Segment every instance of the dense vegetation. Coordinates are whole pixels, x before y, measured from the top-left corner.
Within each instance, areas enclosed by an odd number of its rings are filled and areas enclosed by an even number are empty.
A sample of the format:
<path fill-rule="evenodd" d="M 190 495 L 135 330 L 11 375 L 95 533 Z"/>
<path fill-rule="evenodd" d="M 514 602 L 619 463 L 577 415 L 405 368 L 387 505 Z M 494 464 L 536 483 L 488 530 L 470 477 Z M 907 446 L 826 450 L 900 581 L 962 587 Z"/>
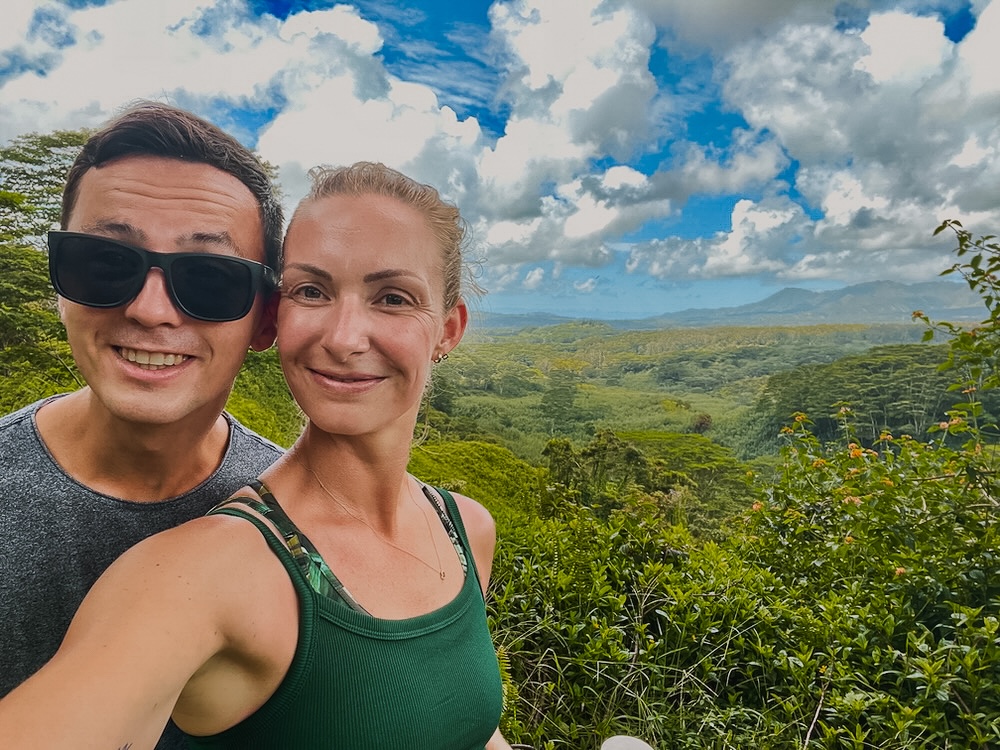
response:
<path fill-rule="evenodd" d="M 994 427 L 1000 346 L 1000 247 L 950 224 L 959 242 L 955 268 L 985 300 L 985 322 L 971 329 L 921 318 L 915 325 L 697 329 L 621 332 L 594 321 L 523 330 L 475 330 L 435 375 L 410 468 L 422 478 L 480 499 L 497 517 L 499 539 L 489 611 L 509 692 L 502 726 L 510 739 L 543 748 L 594 748 L 610 733 L 636 733 L 660 748 L 984 748 L 1000 746 L 1000 573 Z M 84 133 L 25 136 L 0 151 L 0 411 L 79 385 L 47 281 L 41 233 L 55 220 L 61 173 Z M 228 405 L 241 420 L 285 446 L 293 442 L 301 423 L 272 351 L 249 357 Z"/>

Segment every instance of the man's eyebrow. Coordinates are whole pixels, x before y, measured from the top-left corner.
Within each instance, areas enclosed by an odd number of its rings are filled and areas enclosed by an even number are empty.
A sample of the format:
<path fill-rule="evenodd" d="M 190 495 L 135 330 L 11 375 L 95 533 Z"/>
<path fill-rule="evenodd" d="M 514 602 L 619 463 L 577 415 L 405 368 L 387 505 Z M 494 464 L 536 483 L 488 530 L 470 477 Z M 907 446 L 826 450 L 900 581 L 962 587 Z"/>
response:
<path fill-rule="evenodd" d="M 81 227 L 85 232 L 105 234 L 127 240 L 134 244 L 149 247 L 149 237 L 143 229 L 127 222 L 112 220 L 98 220 Z M 194 232 L 178 236 L 174 241 L 180 245 L 217 246 L 228 249 L 240 254 L 240 249 L 228 231 L 219 232 Z"/>
<path fill-rule="evenodd" d="M 218 245 L 226 247 L 235 251 L 239 251 L 239 249 L 229 232 L 225 231 L 219 232 L 196 232 L 181 236 L 182 241 L 189 241 L 201 245 Z"/>
<path fill-rule="evenodd" d="M 135 244 L 142 244 L 148 242 L 148 235 L 141 229 L 127 222 L 107 220 L 98 220 L 80 227 L 86 233 L 100 233 L 114 236 L 129 240 Z"/>

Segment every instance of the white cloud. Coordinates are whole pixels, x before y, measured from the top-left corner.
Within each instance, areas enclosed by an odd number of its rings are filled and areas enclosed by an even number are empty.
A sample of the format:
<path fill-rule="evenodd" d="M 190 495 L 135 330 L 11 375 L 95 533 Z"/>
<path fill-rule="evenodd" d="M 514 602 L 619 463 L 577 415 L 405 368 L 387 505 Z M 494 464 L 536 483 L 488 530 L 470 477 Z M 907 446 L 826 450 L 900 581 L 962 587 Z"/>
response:
<path fill-rule="evenodd" d="M 578 292 L 586 294 L 592 293 L 596 289 L 598 280 L 595 276 L 582 281 L 573 282 L 573 288 Z"/>
<path fill-rule="evenodd" d="M 958 45 L 946 39 L 942 22 L 913 1 L 777 0 L 497 0 L 488 11 L 493 28 L 477 62 L 496 65 L 494 133 L 486 135 L 476 118 L 458 117 L 426 68 L 391 66 L 384 47 L 400 33 L 377 25 L 350 4 L 294 13 L 285 20 L 252 14 L 246 0 L 123 0 L 85 9 L 15 0 L 6 6 L 0 36 L 0 66 L 10 63 L 0 83 L 0 142 L 21 133 L 98 124 L 132 98 L 163 98 L 218 113 L 228 105 L 278 113 L 256 134 L 260 153 L 281 168 L 281 184 L 290 202 L 305 193 L 305 170 L 316 164 L 378 159 L 436 185 L 462 208 L 487 259 L 485 284 L 492 289 L 544 290 L 569 268 L 602 269 L 615 258 L 611 246 L 639 233 L 626 262 L 631 272 L 687 279 L 755 275 L 784 279 L 933 276 L 945 260 L 929 234 L 943 217 L 963 218 L 994 230 L 1000 223 L 1000 45 L 1000 1 L 976 0 L 977 27 Z M 666 232 L 699 197 L 732 201 L 729 226 Z M 683 116 L 713 103 L 692 88 L 710 81 L 723 93 L 720 109 L 733 116 L 718 133 L 685 132 Z M 692 62 L 692 79 L 661 71 L 660 90 L 649 66 Z M 579 291 L 602 292 L 593 269 Z M 435 60 L 429 41 L 407 48 Z M 27 34 L 36 9 L 49 15 Z"/>
<path fill-rule="evenodd" d="M 648 181 L 645 175 L 629 166 L 617 165 L 608 169 L 603 178 L 603 186 L 607 189 L 613 190 L 626 187 L 633 188 L 642 188 L 646 185 Z"/>
<path fill-rule="evenodd" d="M 959 51 L 959 56 L 968 75 L 969 87 L 969 95 L 976 97 L 995 96 L 1000 90 L 1000 82 L 996 73 L 1000 66 L 1000 52 L 997 41 L 1000 30 L 1000 3 L 991 2 L 982 8 L 976 27 L 963 42 Z"/>
<path fill-rule="evenodd" d="M 691 240 L 676 237 L 639 243 L 632 248 L 626 266 L 630 273 L 646 272 L 657 278 L 720 278 L 767 273 L 782 273 L 791 267 L 797 258 L 794 249 L 809 231 L 808 223 L 800 207 L 785 199 L 773 199 L 760 203 L 742 199 L 733 207 L 730 231 Z"/>
<path fill-rule="evenodd" d="M 952 45 L 944 35 L 944 26 L 938 19 L 926 17 L 915 17 L 902 12 L 892 12 L 875 15 L 870 19 L 868 26 L 861 34 L 861 39 L 868 45 L 870 52 L 858 60 L 855 67 L 870 74 L 875 81 L 881 84 L 895 82 L 916 85 L 938 73 L 952 52 Z"/>
<path fill-rule="evenodd" d="M 37 14 L 51 14 L 58 17 L 61 13 L 61 7 L 54 3 L 37 3 L 16 2 L 5 4 L 3 15 L 3 24 L 0 24 L 0 50 L 8 50 L 19 47 L 23 48 L 31 43 L 27 40 L 31 20 Z"/>
<path fill-rule="evenodd" d="M 543 281 L 545 276 L 544 269 L 537 267 L 530 270 L 525 277 L 522 283 L 523 287 L 528 290 L 533 290 L 539 288 Z"/>
<path fill-rule="evenodd" d="M 751 2 L 736 2 L 730 0 L 636 0 L 636 5 L 641 8 L 659 25 L 668 28 L 674 40 L 695 46 L 723 50 L 747 40 L 770 35 L 783 26 L 813 23 L 829 23 L 834 17 L 836 9 L 845 5 L 839 0 L 755 0 Z M 862 0 L 854 4 L 860 9 L 869 4 Z"/>
<path fill-rule="evenodd" d="M 951 163 L 956 166 L 961 167 L 972 167 L 981 164 L 987 160 L 994 161 L 997 155 L 997 151 L 996 146 L 984 147 L 976 136 L 970 136 L 965 142 L 960 152 L 952 159 Z"/>

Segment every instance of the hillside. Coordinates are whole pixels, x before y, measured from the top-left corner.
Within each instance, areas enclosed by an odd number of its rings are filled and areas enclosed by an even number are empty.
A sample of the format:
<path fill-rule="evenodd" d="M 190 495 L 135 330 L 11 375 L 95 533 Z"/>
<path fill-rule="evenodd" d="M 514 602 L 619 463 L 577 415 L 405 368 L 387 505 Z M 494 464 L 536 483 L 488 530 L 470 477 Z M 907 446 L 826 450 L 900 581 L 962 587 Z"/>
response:
<path fill-rule="evenodd" d="M 722 326 L 772 326 L 861 323 L 879 324 L 910 322 L 912 311 L 921 310 L 933 319 L 956 322 L 981 320 L 984 314 L 982 301 L 963 283 L 942 280 L 909 285 L 891 281 L 877 281 L 854 285 L 835 290 L 817 292 L 798 288 L 786 288 L 761 301 L 734 307 L 691 309 L 641 319 L 605 321 L 618 330 L 650 330 L 673 327 Z M 568 322 L 571 318 L 540 313 L 511 315 L 484 313 L 478 322 L 485 328 L 518 328 L 548 326 Z"/>

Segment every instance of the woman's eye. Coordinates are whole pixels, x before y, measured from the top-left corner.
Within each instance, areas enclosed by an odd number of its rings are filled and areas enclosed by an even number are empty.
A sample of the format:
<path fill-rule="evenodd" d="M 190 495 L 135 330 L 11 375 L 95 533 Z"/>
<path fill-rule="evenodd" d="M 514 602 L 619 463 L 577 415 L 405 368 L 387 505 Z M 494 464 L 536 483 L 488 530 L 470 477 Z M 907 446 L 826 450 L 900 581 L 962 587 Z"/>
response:
<path fill-rule="evenodd" d="M 406 298 L 398 294 L 390 293 L 383 296 L 383 301 L 386 305 L 393 306 L 401 306 L 406 304 L 407 302 Z"/>
<path fill-rule="evenodd" d="M 316 300 L 323 299 L 323 294 L 321 290 L 313 285 L 305 284 L 300 285 L 292 288 L 288 291 L 288 295 L 299 299 Z"/>

